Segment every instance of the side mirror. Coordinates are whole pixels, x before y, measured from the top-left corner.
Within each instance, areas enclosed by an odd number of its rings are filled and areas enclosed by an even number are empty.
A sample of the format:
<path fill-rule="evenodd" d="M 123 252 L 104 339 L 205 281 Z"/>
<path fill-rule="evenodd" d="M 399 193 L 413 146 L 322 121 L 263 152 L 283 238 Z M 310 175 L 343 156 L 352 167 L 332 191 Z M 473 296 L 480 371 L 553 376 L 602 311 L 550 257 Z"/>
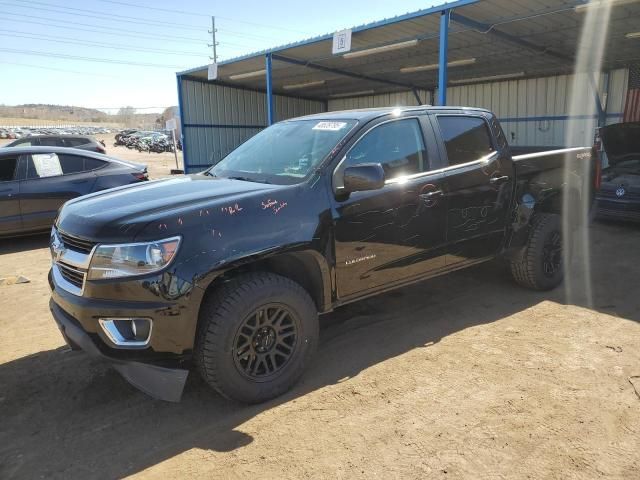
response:
<path fill-rule="evenodd" d="M 361 164 L 345 168 L 343 183 L 345 192 L 350 192 L 376 190 L 382 188 L 385 182 L 385 173 L 381 163 L 368 163 L 366 164 Z"/>

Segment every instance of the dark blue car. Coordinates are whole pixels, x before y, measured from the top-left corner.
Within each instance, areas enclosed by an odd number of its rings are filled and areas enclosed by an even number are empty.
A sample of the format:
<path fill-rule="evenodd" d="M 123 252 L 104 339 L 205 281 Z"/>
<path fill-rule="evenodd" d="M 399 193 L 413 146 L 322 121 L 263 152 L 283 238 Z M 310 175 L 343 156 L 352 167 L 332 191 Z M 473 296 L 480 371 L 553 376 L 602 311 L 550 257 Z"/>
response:
<path fill-rule="evenodd" d="M 58 210 L 67 200 L 101 190 L 148 180 L 147 167 L 143 165 L 126 162 L 104 155 L 80 149 L 53 147 L 10 147 L 0 149 L 0 236 L 20 235 L 50 230 Z"/>

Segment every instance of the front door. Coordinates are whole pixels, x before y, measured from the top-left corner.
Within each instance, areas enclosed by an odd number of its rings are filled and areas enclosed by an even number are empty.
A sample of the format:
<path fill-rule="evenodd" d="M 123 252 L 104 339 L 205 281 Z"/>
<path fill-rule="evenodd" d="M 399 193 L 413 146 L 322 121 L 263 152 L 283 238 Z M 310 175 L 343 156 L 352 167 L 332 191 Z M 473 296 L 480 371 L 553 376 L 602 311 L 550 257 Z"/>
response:
<path fill-rule="evenodd" d="M 19 189 L 20 183 L 17 176 L 18 170 L 18 156 L 0 158 L 0 235 L 5 235 L 13 233 L 17 233 L 22 229 L 19 199 Z"/>
<path fill-rule="evenodd" d="M 448 197 L 447 242 L 449 246 L 448 265 L 476 261 L 496 255 L 502 247 L 510 212 L 514 178 L 513 165 L 507 150 L 496 143 L 490 131 L 488 122 L 483 116 L 459 115 L 450 115 L 435 115 L 435 128 L 439 128 L 445 156 L 448 160 L 447 177 L 449 189 Z"/>
<path fill-rule="evenodd" d="M 27 167 L 26 178 L 21 186 L 21 209 L 24 230 L 40 230 L 50 228 L 60 207 L 67 201 L 73 198 L 90 193 L 97 178 L 94 173 L 84 171 L 84 157 L 71 154 L 40 153 L 25 156 Z"/>
<path fill-rule="evenodd" d="M 446 205 L 444 201 L 446 194 L 446 178 L 443 172 L 430 174 L 429 156 L 423 134 L 422 121 L 416 117 L 384 121 L 373 127 L 354 144 L 336 170 L 334 181 L 339 191 L 342 171 L 347 167 L 365 163 L 380 163 L 385 171 L 386 181 L 384 187 L 378 190 L 352 193 L 346 198 L 337 197 L 334 213 L 335 221 L 336 269 L 338 296 L 344 300 L 368 290 L 380 289 L 445 267 Z"/>

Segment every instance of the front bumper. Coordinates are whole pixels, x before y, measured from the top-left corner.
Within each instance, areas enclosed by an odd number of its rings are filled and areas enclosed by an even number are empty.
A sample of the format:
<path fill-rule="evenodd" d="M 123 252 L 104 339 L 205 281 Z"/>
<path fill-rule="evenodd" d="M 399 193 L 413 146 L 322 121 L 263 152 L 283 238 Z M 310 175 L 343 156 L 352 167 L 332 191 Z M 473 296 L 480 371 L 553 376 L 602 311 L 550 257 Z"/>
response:
<path fill-rule="evenodd" d="M 173 402 L 179 402 L 181 397 L 188 374 L 188 370 L 168 368 L 139 362 L 119 359 L 108 356 L 101 351 L 91 337 L 83 330 L 75 319 L 63 310 L 51 299 L 49 304 L 51 312 L 67 344 L 74 350 L 82 350 L 92 357 L 109 361 L 120 374 L 131 384 L 145 393 L 157 399 Z"/>
<path fill-rule="evenodd" d="M 614 199 L 606 197 L 608 198 L 597 198 L 596 205 L 596 214 L 598 217 L 605 218 L 623 220 L 627 221 L 640 222 L 640 201 L 630 201 L 619 199 Z"/>
<path fill-rule="evenodd" d="M 180 367 L 189 355 L 177 354 L 182 348 L 157 348 L 175 340 L 173 333 L 177 330 L 184 330 L 184 322 L 191 324 L 190 315 L 177 315 L 159 316 L 159 312 L 173 311 L 165 302 L 153 302 L 100 300 L 74 295 L 59 287 L 50 272 L 49 281 L 51 289 L 50 310 L 67 344 L 74 350 L 82 350 L 90 356 L 107 361 L 131 384 L 154 398 L 174 402 L 180 401 L 189 370 Z M 118 349 L 111 345 L 102 333 L 98 324 L 98 318 L 105 316 L 151 316 L 157 318 L 160 332 L 159 338 L 148 348 L 141 350 Z M 177 347 L 174 343 L 168 347 Z"/>

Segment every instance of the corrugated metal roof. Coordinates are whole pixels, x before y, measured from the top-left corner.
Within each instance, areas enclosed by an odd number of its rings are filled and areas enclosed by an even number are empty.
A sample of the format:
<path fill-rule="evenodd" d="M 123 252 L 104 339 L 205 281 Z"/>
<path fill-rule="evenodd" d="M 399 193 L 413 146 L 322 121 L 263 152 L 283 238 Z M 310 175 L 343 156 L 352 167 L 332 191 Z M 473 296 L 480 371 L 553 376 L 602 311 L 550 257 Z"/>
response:
<path fill-rule="evenodd" d="M 410 88 L 431 89 L 437 86 L 438 69 L 402 74 L 401 68 L 438 63 L 440 11 L 453 8 L 449 37 L 449 61 L 475 59 L 473 64 L 449 68 L 449 82 L 456 83 L 466 80 L 523 72 L 522 78 L 572 72 L 584 14 L 573 8 L 585 2 L 574 0 L 460 0 L 424 10 L 353 28 L 352 52 L 415 39 L 419 40 L 416 46 L 354 58 L 331 54 L 332 34 L 322 36 L 229 60 L 220 63 L 217 82 L 252 89 L 265 90 L 265 75 L 233 80 L 231 76 L 265 69 L 265 53 L 271 53 L 303 63 L 311 63 L 325 69 L 336 70 L 370 78 L 353 78 L 334 71 L 314 69 L 277 60 L 273 61 L 273 88 L 276 93 L 324 99 L 359 91 L 392 92 Z M 608 34 L 604 69 L 619 68 L 640 60 L 640 39 L 627 39 L 624 34 L 640 30 L 640 2 L 621 1 L 612 11 Z M 203 66 L 177 74 L 206 80 L 208 67 Z M 315 86 L 291 90 L 284 86 L 318 81 Z"/>

